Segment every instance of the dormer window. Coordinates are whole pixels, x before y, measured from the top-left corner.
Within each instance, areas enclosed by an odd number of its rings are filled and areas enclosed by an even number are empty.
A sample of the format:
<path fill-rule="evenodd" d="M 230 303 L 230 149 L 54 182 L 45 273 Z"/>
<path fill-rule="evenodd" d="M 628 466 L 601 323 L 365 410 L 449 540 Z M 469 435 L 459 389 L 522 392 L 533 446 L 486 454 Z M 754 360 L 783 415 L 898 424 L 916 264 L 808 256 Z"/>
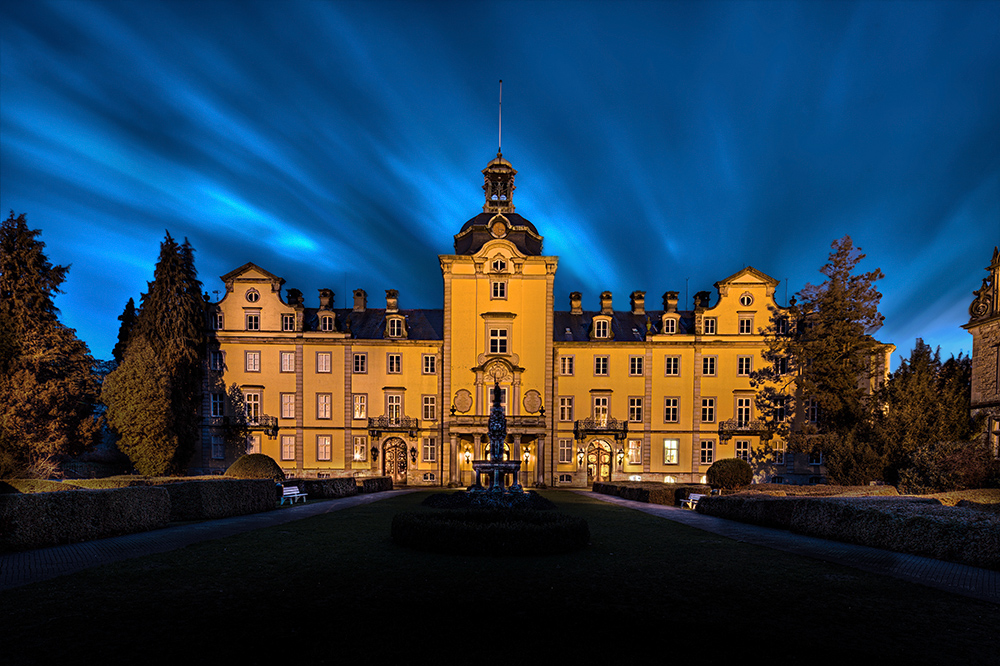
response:
<path fill-rule="evenodd" d="M 596 339 L 606 339 L 610 337 L 610 319 L 595 319 L 593 325 L 593 337 Z"/>
<path fill-rule="evenodd" d="M 389 316 L 386 321 L 386 336 L 389 338 L 407 338 L 406 333 L 405 320 L 403 316 Z"/>
<path fill-rule="evenodd" d="M 334 331 L 334 317 L 331 315 L 325 315 L 320 318 L 320 330 L 326 332 L 330 332 Z"/>
<path fill-rule="evenodd" d="M 663 321 L 663 328 L 662 332 L 665 334 L 675 334 L 677 331 L 677 320 L 673 318 L 665 317 Z"/>
<path fill-rule="evenodd" d="M 507 271 L 507 263 L 505 259 L 498 257 L 493 261 L 491 266 L 493 271 L 498 273 Z"/>

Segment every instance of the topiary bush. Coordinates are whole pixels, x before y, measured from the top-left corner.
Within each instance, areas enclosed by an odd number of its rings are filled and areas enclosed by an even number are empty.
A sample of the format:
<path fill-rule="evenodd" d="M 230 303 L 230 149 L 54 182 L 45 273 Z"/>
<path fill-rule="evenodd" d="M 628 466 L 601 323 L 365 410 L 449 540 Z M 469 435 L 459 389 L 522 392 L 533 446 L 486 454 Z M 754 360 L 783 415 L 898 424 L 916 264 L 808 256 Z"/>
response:
<path fill-rule="evenodd" d="M 278 464 L 273 459 L 266 455 L 258 453 L 244 455 L 235 461 L 227 470 L 224 476 L 239 479 L 272 479 L 279 482 L 285 480 L 285 475 Z"/>
<path fill-rule="evenodd" d="M 707 472 L 707 481 L 710 486 L 726 489 L 734 489 L 749 485 L 753 479 L 753 469 L 747 461 L 737 458 L 727 458 L 714 462 Z"/>

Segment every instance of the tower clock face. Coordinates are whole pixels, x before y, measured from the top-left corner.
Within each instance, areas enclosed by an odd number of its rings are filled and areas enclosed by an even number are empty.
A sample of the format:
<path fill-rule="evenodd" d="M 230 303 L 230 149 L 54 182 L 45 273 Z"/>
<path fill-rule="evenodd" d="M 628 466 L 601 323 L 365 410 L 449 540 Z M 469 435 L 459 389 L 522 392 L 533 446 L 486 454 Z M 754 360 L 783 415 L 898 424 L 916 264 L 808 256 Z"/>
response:
<path fill-rule="evenodd" d="M 506 235 L 507 228 L 503 221 L 497 220 L 492 224 L 491 229 L 491 234 L 495 237 L 500 238 Z"/>

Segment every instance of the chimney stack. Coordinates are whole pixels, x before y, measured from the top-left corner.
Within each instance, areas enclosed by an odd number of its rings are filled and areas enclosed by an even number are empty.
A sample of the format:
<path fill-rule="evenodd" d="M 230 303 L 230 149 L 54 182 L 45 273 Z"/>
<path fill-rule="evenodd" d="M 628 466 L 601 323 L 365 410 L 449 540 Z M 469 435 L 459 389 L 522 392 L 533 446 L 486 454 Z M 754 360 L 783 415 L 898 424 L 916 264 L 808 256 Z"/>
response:
<path fill-rule="evenodd" d="M 324 288 L 319 290 L 320 298 L 320 309 L 325 310 L 329 310 L 334 296 L 334 292 L 328 288 Z"/>
<path fill-rule="evenodd" d="M 633 291 L 630 296 L 631 306 L 632 315 L 645 315 L 644 303 L 645 293 L 644 291 Z"/>
<path fill-rule="evenodd" d="M 583 315 L 582 306 L 582 293 L 575 291 L 570 294 L 570 301 L 571 309 L 570 314 L 575 315 Z"/>
<path fill-rule="evenodd" d="M 364 289 L 354 289 L 353 295 L 354 299 L 353 311 L 362 313 L 366 311 L 367 301 L 367 294 Z"/>
<path fill-rule="evenodd" d="M 609 315 L 613 314 L 612 301 L 612 293 L 609 291 L 605 291 L 600 294 L 601 306 L 601 314 L 605 315 Z"/>
<path fill-rule="evenodd" d="M 386 313 L 393 313 L 398 312 L 398 290 L 394 289 L 388 289 L 386 292 Z"/>
<path fill-rule="evenodd" d="M 668 291 L 663 294 L 663 300 L 664 310 L 667 312 L 676 312 L 677 308 L 679 293 L 675 291 Z"/>

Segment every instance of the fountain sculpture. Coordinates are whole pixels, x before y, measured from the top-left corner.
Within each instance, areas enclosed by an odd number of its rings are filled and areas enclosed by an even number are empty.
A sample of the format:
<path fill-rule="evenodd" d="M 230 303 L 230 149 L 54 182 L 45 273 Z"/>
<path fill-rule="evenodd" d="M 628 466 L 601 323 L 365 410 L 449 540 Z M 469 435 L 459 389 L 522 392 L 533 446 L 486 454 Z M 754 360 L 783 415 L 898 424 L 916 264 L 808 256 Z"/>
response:
<path fill-rule="evenodd" d="M 521 464 L 520 460 L 503 460 L 504 448 L 507 432 L 505 411 L 501 401 L 501 393 L 499 381 L 495 381 L 494 398 L 488 422 L 489 450 L 489 459 L 472 461 L 472 465 L 476 476 L 474 484 L 468 489 L 473 495 L 473 503 L 500 506 L 512 506 L 528 499 L 518 479 Z M 512 483 L 505 488 L 505 478 L 507 474 L 512 474 Z M 483 475 L 488 477 L 488 487 L 484 487 L 481 482 Z"/>

